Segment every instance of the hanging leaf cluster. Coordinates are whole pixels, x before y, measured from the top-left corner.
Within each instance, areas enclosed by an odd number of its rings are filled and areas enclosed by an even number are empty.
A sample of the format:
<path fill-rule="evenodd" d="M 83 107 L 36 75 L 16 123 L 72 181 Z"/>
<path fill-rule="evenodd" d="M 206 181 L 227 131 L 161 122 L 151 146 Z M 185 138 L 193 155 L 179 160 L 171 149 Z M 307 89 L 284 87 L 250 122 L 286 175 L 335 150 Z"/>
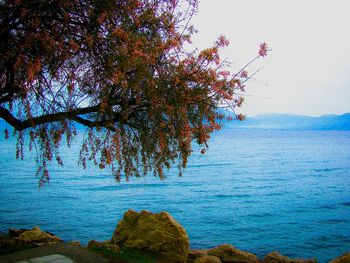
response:
<path fill-rule="evenodd" d="M 227 63 L 220 58 L 220 50 L 230 43 L 222 36 L 210 47 L 201 51 L 184 47 L 191 47 L 191 35 L 196 32 L 189 22 L 199 6 L 196 0 L 179 1 L 151 0 L 101 0 L 73 1 L 52 0 L 38 1 L 27 0 L 5 1 L 0 2 L 0 117 L 15 129 L 17 138 L 16 158 L 23 158 L 24 137 L 28 136 L 31 148 L 37 148 L 38 175 L 42 184 L 49 180 L 48 163 L 54 160 L 63 165 L 59 152 L 63 140 L 69 145 L 77 133 L 76 124 L 83 125 L 87 130 L 80 150 L 79 163 L 85 168 L 89 160 L 101 168 L 110 167 L 118 182 L 122 177 L 139 176 L 152 172 L 161 179 L 165 177 L 164 169 L 177 164 L 181 173 L 192 150 L 191 145 L 194 141 L 200 145 L 204 154 L 211 133 L 221 128 L 221 121 L 226 117 L 217 110 L 224 105 L 233 108 L 241 106 L 244 99 L 240 95 L 248 78 L 246 70 L 233 74 L 227 71 Z M 265 42 L 259 51 L 258 57 L 266 56 L 267 48 Z M 244 118 L 238 114 L 237 119 Z"/>

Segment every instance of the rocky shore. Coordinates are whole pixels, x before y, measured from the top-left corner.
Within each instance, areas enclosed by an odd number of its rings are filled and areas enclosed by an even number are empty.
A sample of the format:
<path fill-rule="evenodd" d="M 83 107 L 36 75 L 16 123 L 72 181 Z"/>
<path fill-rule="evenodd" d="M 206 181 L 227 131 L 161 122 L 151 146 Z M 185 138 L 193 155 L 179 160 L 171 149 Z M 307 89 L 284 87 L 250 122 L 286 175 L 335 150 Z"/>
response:
<path fill-rule="evenodd" d="M 110 262 L 140 262 L 135 259 L 125 259 L 126 251 L 132 251 L 147 256 L 147 262 L 210 263 L 260 263 L 311 263 L 318 261 L 315 259 L 292 259 L 282 255 L 275 251 L 268 254 L 264 257 L 259 259 L 255 254 L 240 250 L 229 244 L 224 244 L 210 249 L 202 250 L 194 250 L 190 249 L 188 236 L 184 228 L 167 212 L 153 213 L 144 210 L 140 212 L 129 210 L 124 214 L 123 218 L 118 224 L 110 240 L 102 241 L 91 240 L 88 244 L 87 248 L 91 251 L 101 254 L 108 258 Z M 0 254 L 8 254 L 25 249 L 39 247 L 43 247 L 59 243 L 64 243 L 62 240 L 51 233 L 42 231 L 39 227 L 35 227 L 32 229 L 10 229 L 7 234 L 0 234 Z M 350 252 L 331 260 L 330 263 L 350 263 Z M 70 246 L 82 246 L 78 241 L 64 242 Z"/>

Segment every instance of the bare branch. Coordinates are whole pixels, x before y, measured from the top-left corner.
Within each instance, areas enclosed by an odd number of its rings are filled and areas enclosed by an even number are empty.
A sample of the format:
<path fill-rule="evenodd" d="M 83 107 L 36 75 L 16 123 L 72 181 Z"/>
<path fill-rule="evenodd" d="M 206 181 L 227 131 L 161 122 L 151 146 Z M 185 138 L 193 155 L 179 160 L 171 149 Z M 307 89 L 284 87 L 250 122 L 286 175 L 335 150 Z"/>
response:
<path fill-rule="evenodd" d="M 70 111 L 54 113 L 52 114 L 48 114 L 33 118 L 24 120 L 23 121 L 17 118 L 8 110 L 6 108 L 0 107 L 0 118 L 2 118 L 17 130 L 20 131 L 43 124 L 60 121 L 67 119 L 76 120 L 83 124 L 84 120 L 77 115 L 79 115 L 91 113 L 98 112 L 99 106 L 93 106 L 91 107 L 81 108 Z M 86 120 L 86 125 L 89 122 Z"/>

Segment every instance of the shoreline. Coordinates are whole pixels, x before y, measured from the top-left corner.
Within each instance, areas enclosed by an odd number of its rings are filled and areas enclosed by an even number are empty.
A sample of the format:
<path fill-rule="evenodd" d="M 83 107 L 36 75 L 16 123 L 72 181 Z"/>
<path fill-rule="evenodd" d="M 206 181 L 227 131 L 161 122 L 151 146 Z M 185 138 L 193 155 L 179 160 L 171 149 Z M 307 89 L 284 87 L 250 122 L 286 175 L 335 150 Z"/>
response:
<path fill-rule="evenodd" d="M 316 258 L 306 259 L 297 258 L 295 259 L 287 257 L 276 251 L 272 251 L 261 258 L 247 251 L 241 250 L 229 244 L 222 244 L 212 248 L 206 249 L 196 249 L 190 248 L 188 236 L 185 229 L 167 212 L 154 213 L 144 210 L 140 212 L 130 210 L 124 213 L 123 219 L 118 224 L 110 240 L 102 241 L 90 240 L 86 246 L 82 246 L 79 241 L 73 241 L 65 242 L 50 232 L 44 232 L 38 226 L 31 229 L 9 229 L 7 234 L 0 234 L 0 255 L 1 262 L 7 258 L 18 258 L 18 254 L 27 257 L 31 253 L 26 251 L 39 251 L 36 255 L 46 253 L 60 252 L 69 257 L 78 253 L 89 255 L 89 257 L 94 258 L 90 252 L 111 260 L 120 260 L 114 262 L 163 262 L 202 263 L 218 263 L 222 262 L 243 263 L 314 263 L 318 262 Z M 350 251 L 327 262 L 334 263 L 350 263 Z M 129 261 L 125 256 L 132 258 L 144 258 L 149 261 Z M 85 262 L 78 258 L 76 262 Z"/>

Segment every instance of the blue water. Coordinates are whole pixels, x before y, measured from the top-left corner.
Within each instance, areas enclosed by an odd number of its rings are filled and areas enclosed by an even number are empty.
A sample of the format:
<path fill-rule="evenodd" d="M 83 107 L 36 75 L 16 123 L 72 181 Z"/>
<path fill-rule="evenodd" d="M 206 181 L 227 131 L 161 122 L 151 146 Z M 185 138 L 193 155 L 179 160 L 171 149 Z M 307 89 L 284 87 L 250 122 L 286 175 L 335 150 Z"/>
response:
<path fill-rule="evenodd" d="M 51 180 L 49 185 L 39 189 L 38 180 L 35 175 L 34 153 L 26 154 L 24 161 L 15 160 L 14 140 L 0 140 L 0 231 L 6 231 L 8 227 L 29 228 L 36 224 L 43 229 L 54 233 L 65 240 L 80 240 L 84 243 L 92 239 L 105 240 L 110 238 L 117 223 L 127 209 L 147 209 L 155 212 L 164 210 L 168 211 L 187 229 L 192 248 L 207 248 L 223 243 L 229 243 L 241 249 L 250 251 L 261 257 L 275 249 L 290 257 L 315 257 L 322 263 L 350 250 L 350 132 L 330 131 L 288 131 L 254 130 L 233 130 L 227 129 L 215 134 L 210 143 L 210 149 L 206 155 L 194 153 L 182 178 L 177 177 L 176 171 L 171 171 L 167 180 L 161 181 L 151 176 L 117 184 L 106 170 L 101 171 L 90 165 L 86 171 L 77 166 L 77 154 L 79 150 L 79 139 L 70 150 L 63 149 L 62 154 L 65 165 L 62 169 L 54 164 L 51 168 Z"/>

